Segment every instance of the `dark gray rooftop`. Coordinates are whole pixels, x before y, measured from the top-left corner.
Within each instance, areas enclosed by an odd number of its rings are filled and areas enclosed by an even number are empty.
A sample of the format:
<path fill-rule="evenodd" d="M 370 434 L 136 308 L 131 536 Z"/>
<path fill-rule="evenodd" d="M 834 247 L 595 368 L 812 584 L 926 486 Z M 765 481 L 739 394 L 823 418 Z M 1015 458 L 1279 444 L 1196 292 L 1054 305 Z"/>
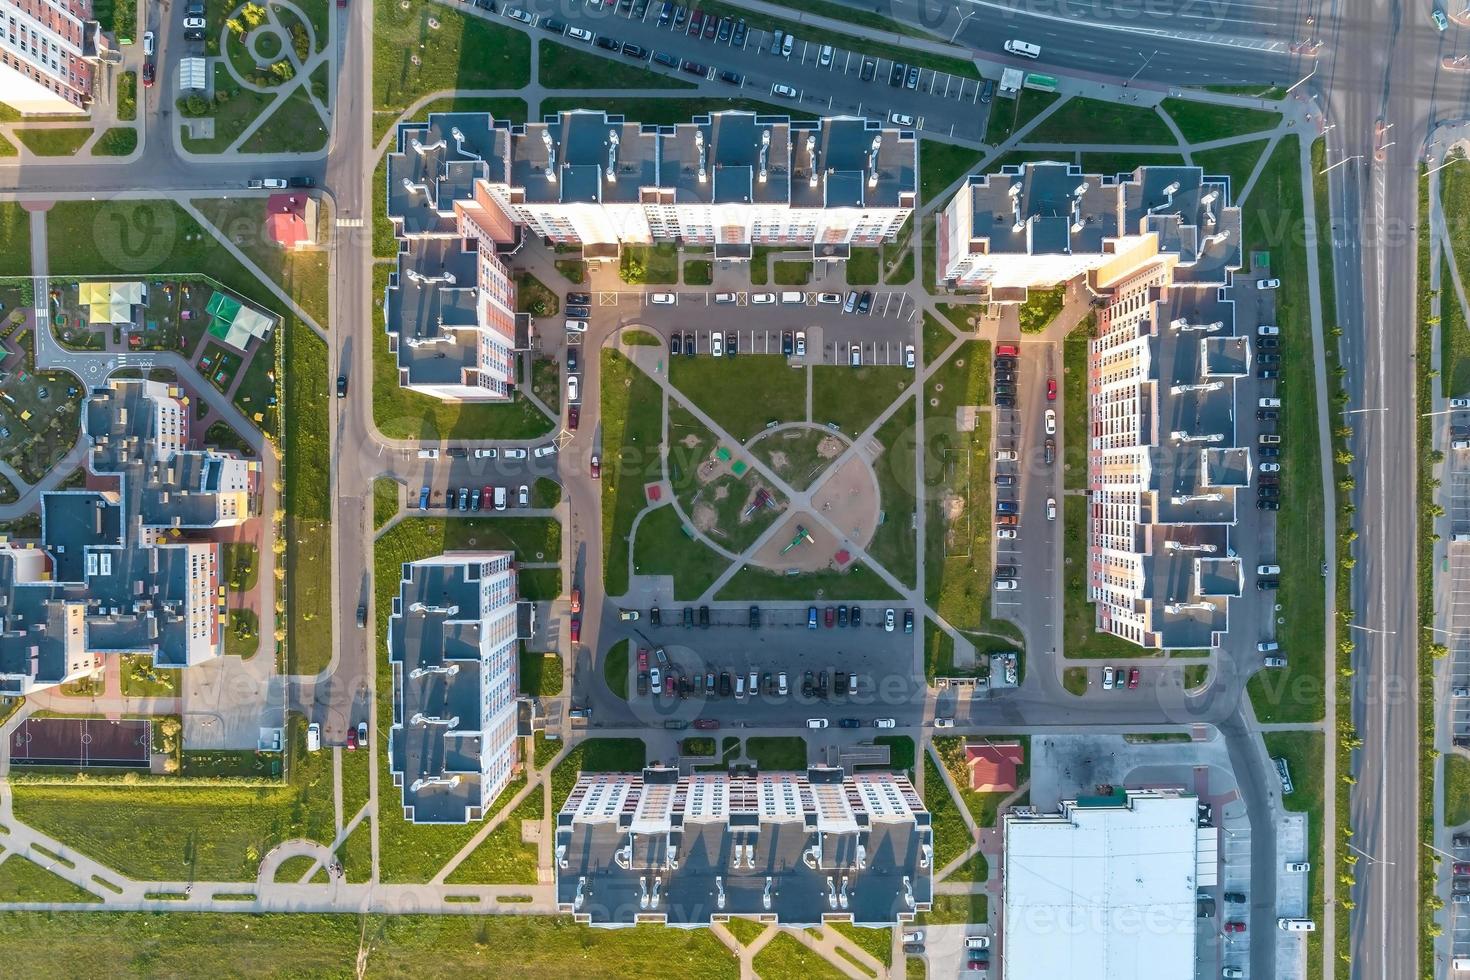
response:
<path fill-rule="evenodd" d="M 1119 236 L 1119 188 L 1098 175 L 1087 175 L 1076 165 L 1059 162 L 1040 162 L 1003 167 L 1001 173 L 971 175 L 972 236 L 989 240 L 990 254 L 1088 254 L 1102 252 L 1104 239 Z"/>
<path fill-rule="evenodd" d="M 1158 234 L 1161 252 L 1179 254 L 1180 260 L 1173 273 L 1177 282 L 1224 284 L 1229 281 L 1229 271 L 1241 265 L 1242 231 L 1240 208 L 1230 205 L 1228 182 L 1207 182 L 1201 168 L 1186 166 L 1148 166 L 1139 168 L 1122 186 L 1124 194 L 1124 226 L 1130 234 L 1151 230 Z"/>
<path fill-rule="evenodd" d="M 479 355 L 478 278 L 478 255 L 474 238 L 408 238 L 399 254 L 399 271 L 392 276 L 386 291 L 384 308 L 385 328 L 392 338 L 397 365 L 409 384 L 461 384 L 465 370 L 477 367 Z"/>
<path fill-rule="evenodd" d="M 508 130 L 505 124 L 496 125 L 487 113 L 435 113 L 426 120 L 399 124 L 395 151 L 388 153 L 387 214 L 408 234 L 454 234 L 453 201 L 470 197 L 474 179 L 501 180 Z"/>

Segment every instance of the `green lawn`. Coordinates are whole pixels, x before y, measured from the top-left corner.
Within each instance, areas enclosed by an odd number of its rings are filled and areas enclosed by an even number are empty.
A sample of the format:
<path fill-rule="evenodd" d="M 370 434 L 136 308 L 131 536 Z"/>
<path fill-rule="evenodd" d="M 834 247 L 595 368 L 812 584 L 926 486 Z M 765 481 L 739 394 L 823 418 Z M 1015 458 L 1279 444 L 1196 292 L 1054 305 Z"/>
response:
<path fill-rule="evenodd" d="M 1443 754 L 1444 769 L 1442 789 L 1443 797 L 1443 822 L 1446 827 L 1457 827 L 1470 821 L 1470 759 L 1452 752 Z"/>
<path fill-rule="evenodd" d="M 1276 559 L 1283 569 L 1277 600 L 1283 625 L 1278 635 L 1284 649 L 1290 652 L 1287 669 L 1256 673 L 1248 686 L 1258 719 L 1263 722 L 1301 722 L 1318 720 L 1324 715 L 1325 689 L 1323 642 L 1325 635 L 1325 580 L 1320 571 L 1326 555 L 1321 532 L 1324 522 L 1314 367 L 1321 352 L 1314 350 L 1311 331 L 1302 209 L 1302 184 L 1297 136 L 1283 137 L 1263 171 L 1244 213 L 1244 238 L 1247 250 L 1270 248 L 1270 275 L 1282 278 L 1282 288 L 1273 291 L 1283 356 L 1280 389 L 1292 397 L 1283 400 L 1281 430 L 1283 441 L 1281 509 L 1277 515 Z"/>
<path fill-rule="evenodd" d="M 932 758 L 926 753 L 924 759 L 924 805 L 931 815 L 934 841 L 934 870 L 936 874 L 960 856 L 974 842 L 955 801 Z"/>
<path fill-rule="evenodd" d="M 668 243 L 647 246 L 633 245 L 623 247 L 620 257 L 620 274 L 624 282 L 636 284 L 673 284 L 679 281 L 679 251 L 676 245 Z"/>
<path fill-rule="evenodd" d="M 1172 118 L 1186 140 L 1192 144 L 1244 135 L 1274 128 L 1281 122 L 1281 114 L 1271 111 L 1248 108 L 1231 107 L 1171 97 L 1163 100 L 1160 107 Z"/>
<path fill-rule="evenodd" d="M 666 74 L 635 66 L 627 61 L 619 61 L 543 38 L 539 43 L 539 77 L 543 86 L 549 89 L 587 89 L 591 90 L 628 88 L 651 89 L 693 89 L 698 87 Z M 599 108 L 590 104 L 587 108 Z"/>
<path fill-rule="evenodd" d="M 752 964 L 757 975 L 764 980 L 845 980 L 846 975 L 823 956 L 800 942 L 789 934 L 780 932 L 776 937 L 766 944 L 755 957 Z"/>
<path fill-rule="evenodd" d="M 932 140 L 922 140 L 920 144 L 920 202 L 927 204 L 957 180 L 977 169 L 984 153 L 971 148 Z M 930 240 L 926 239 L 926 248 L 932 246 Z"/>
<path fill-rule="evenodd" d="M 285 250 L 272 243 L 262 232 L 267 215 L 266 200 L 261 198 L 206 198 L 191 202 L 227 240 L 236 245 L 252 263 L 278 285 L 322 328 L 329 328 L 329 305 L 331 225 L 328 209 L 323 209 L 318 235 L 321 249 Z"/>
<path fill-rule="evenodd" d="M 459 89 L 520 89 L 530 84 L 530 41 L 525 33 L 489 19 L 467 15 L 449 6 L 387 3 L 374 5 L 373 44 L 373 109 L 398 112 L 419 97 L 435 91 Z M 429 26 L 430 18 L 438 22 L 438 28 Z"/>
<path fill-rule="evenodd" d="M 760 769 L 772 772 L 805 770 L 807 764 L 807 744 L 805 738 L 798 736 L 785 737 L 753 737 L 746 740 L 746 755 L 755 762 Z"/>
<path fill-rule="evenodd" d="M 1133 145 L 1176 145 L 1176 140 L 1163 120 L 1154 109 L 1073 96 L 1025 137 L 1026 142 L 1072 144 L 1099 143 Z"/>
<path fill-rule="evenodd" d="M 763 430 L 768 422 L 800 421 L 805 419 L 806 375 L 804 371 L 789 369 L 781 355 L 742 355 L 735 358 L 677 358 L 670 361 L 669 379 L 684 397 L 707 414 L 733 437 L 744 442 Z M 747 397 L 752 391 L 760 391 L 760 398 Z M 609 412 L 604 404 L 604 420 Z"/>
<path fill-rule="evenodd" d="M 114 127 L 105 131 L 93 146 L 91 152 L 95 156 L 125 156 L 132 153 L 137 148 L 138 138 L 138 131 L 132 127 Z"/>
<path fill-rule="evenodd" d="M 823 424 L 836 423 L 843 432 L 852 437 L 860 435 L 914 381 L 914 372 L 901 366 L 870 366 L 855 368 L 833 365 L 818 365 L 811 368 L 813 421 Z"/>
<path fill-rule="evenodd" d="M 452 884 L 534 884 L 537 880 L 538 846 L 522 840 L 523 824 L 528 821 L 538 822 L 543 818 L 544 792 L 539 786 L 449 874 L 445 880 Z M 525 776 L 518 776 L 508 784 L 486 815 L 498 813 L 526 784 Z"/>
<path fill-rule="evenodd" d="M 1222 175 L 1230 177 L 1232 201 L 1237 201 L 1268 142 L 1267 140 L 1259 140 L 1210 150 L 1198 151 L 1193 154 L 1194 163 L 1203 168 L 1206 175 Z"/>
<path fill-rule="evenodd" d="M 689 260 L 684 263 L 684 271 L 683 278 L 684 284 L 692 286 L 706 286 L 711 285 L 713 278 L 713 263 L 708 260 Z"/>
<path fill-rule="evenodd" d="M 645 506 L 644 483 L 661 478 L 662 470 L 659 449 L 662 439 L 662 394 L 657 384 L 617 351 L 603 350 L 601 368 L 601 415 L 603 427 L 602 517 L 604 576 L 608 594 L 616 597 L 627 592 L 629 539 L 635 517 Z"/>
<path fill-rule="evenodd" d="M 594 971 L 607 980 L 656 980 L 673 974 L 688 980 L 737 980 L 738 962 L 710 930 L 671 929 L 650 925 L 610 930 L 577 925 L 564 916 L 498 915 L 339 915 L 317 914 L 123 913 L 99 912 L 9 912 L 0 919 L 0 949 L 11 962 L 45 963 L 60 976 L 98 976 L 114 974 L 122 963 L 131 971 L 152 976 L 199 977 L 220 961 L 221 936 L 229 936 L 228 975 L 243 980 L 265 980 L 281 976 L 284 962 L 292 975 L 304 977 L 398 977 L 423 975 L 425 962 L 435 963 L 434 971 L 457 975 L 506 973 L 529 980 L 552 980 Z"/>
<path fill-rule="evenodd" d="M 435 442 L 454 439 L 529 439 L 549 433 L 555 424 L 529 400 L 516 394 L 510 402 L 497 404 L 448 402 L 400 387 L 395 356 L 389 353 L 387 333 L 374 328 L 373 391 L 374 422 L 386 437 Z M 376 315 L 381 316 L 383 296 L 381 287 L 386 285 L 390 266 L 379 265 L 374 268 L 375 288 L 373 296 Z"/>
<path fill-rule="evenodd" d="M 293 88 L 285 98 L 279 101 L 269 116 L 239 147 L 240 153 L 306 153 L 318 151 L 326 145 L 329 133 L 311 98 L 307 82 L 303 81 Z"/>
<path fill-rule="evenodd" d="M 868 547 L 869 554 L 902 582 L 911 586 L 916 582 L 917 541 L 914 529 L 918 499 L 915 486 L 915 407 L 910 404 L 895 412 L 875 434 L 876 441 L 884 448 L 873 464 L 880 491 L 881 520 Z"/>
<path fill-rule="evenodd" d="M 1086 543 L 1087 501 L 1084 497 L 1068 496 L 1063 499 L 1064 551 L 1069 563 L 1063 569 L 1064 585 L 1063 646 L 1066 656 L 1082 658 L 1131 658 L 1156 656 L 1155 652 L 1113 635 L 1095 631 L 1095 605 L 1087 600 L 1086 579 Z"/>
<path fill-rule="evenodd" d="M 1126 152 L 1090 152 L 1081 154 L 1081 166 L 1084 172 L 1111 175 L 1125 172 L 1130 173 L 1138 167 L 1146 165 L 1170 165 L 1181 166 L 1185 163 L 1183 155 L 1164 153 L 1134 153 Z"/>
<path fill-rule="evenodd" d="M 634 550 L 635 571 L 643 575 L 671 575 L 674 579 L 674 598 L 681 601 L 691 601 L 700 597 L 730 564 L 718 553 L 698 541 L 690 539 L 685 532 L 683 523 L 672 506 L 666 505 L 657 508 L 645 516 L 639 525 Z"/>
<path fill-rule="evenodd" d="M 1441 372 L 1444 395 L 1454 397 L 1470 394 L 1470 332 L 1449 274 L 1447 261 L 1442 260 L 1441 275 Z M 1439 172 L 1442 208 L 1456 265 L 1463 281 L 1470 280 L 1470 233 L 1467 222 L 1470 211 L 1470 168 L 1462 157 Z"/>
<path fill-rule="evenodd" d="M 777 475 L 796 490 L 805 490 L 825 471 L 831 459 L 822 457 L 820 449 L 825 441 L 830 453 L 834 443 L 846 447 L 847 443 L 820 426 L 783 429 L 753 440 L 748 445 L 750 454 L 761 460 Z"/>
<path fill-rule="evenodd" d="M 783 600 L 808 601 L 818 595 L 825 600 L 891 600 L 899 597 L 879 576 L 864 564 L 855 563 L 847 572 L 825 571 L 792 576 L 780 575 L 747 565 L 736 572 L 716 594 L 716 600 Z"/>
<path fill-rule="evenodd" d="M 814 263 L 810 261 L 782 261 L 778 260 L 773 263 L 772 279 L 775 285 L 784 286 L 802 286 L 810 284 L 814 270 Z"/>
<path fill-rule="evenodd" d="M 285 427 L 283 447 L 284 505 L 286 513 L 286 599 L 289 618 L 287 673 L 314 674 L 328 666 L 332 652 L 331 592 L 320 585 L 331 578 L 329 387 L 326 344 L 304 325 L 292 319 L 285 330 Z"/>
<path fill-rule="evenodd" d="M 579 773 L 634 772 L 641 770 L 647 763 L 647 752 L 645 744 L 641 738 L 586 738 L 570 750 L 551 774 L 552 798 L 552 813 L 559 811 L 575 786 Z"/>
<path fill-rule="evenodd" d="M 985 142 L 992 146 L 997 146 L 1038 116 L 1062 96 L 1057 93 L 1024 88 L 1015 99 L 1001 98 L 994 100 L 986 127 Z M 1036 136 L 1028 134 L 1027 139 L 1036 140 Z"/>
<path fill-rule="evenodd" d="M 553 652 L 538 652 L 526 650 L 523 643 L 519 658 L 519 688 L 521 693 L 534 697 L 553 697 L 559 694 L 563 687 L 563 665 L 560 656 Z"/>
<path fill-rule="evenodd" d="M 1065 300 L 1065 286 L 1059 286 L 1053 288 L 1028 290 L 1026 301 L 1019 310 L 1020 326 L 1023 333 L 1041 333 L 1061 311 Z"/>
<path fill-rule="evenodd" d="M 1063 397 L 1062 453 L 1059 461 L 1064 467 L 1064 489 L 1084 489 L 1087 484 L 1088 408 L 1087 375 L 1087 362 L 1090 339 L 1087 323 L 1075 329 L 1064 338 L 1062 346 L 1064 375 L 1060 380 Z"/>
<path fill-rule="evenodd" d="M 932 685 L 936 678 L 942 676 L 980 675 L 981 671 L 978 666 L 973 670 L 957 670 L 954 664 L 954 638 L 940 628 L 932 618 L 924 617 L 924 655 L 926 680 Z"/>
<path fill-rule="evenodd" d="M 189 138 L 183 115 L 178 114 L 184 148 L 192 153 L 207 154 L 221 153 L 227 150 L 259 115 L 275 102 L 276 92 L 260 92 L 240 87 L 222 58 L 214 64 L 213 91 L 227 93 L 227 101 L 212 103 L 207 116 L 214 121 L 212 137 L 198 139 Z"/>
<path fill-rule="evenodd" d="M 438 554 L 448 551 L 476 549 L 514 551 L 518 560 L 529 562 L 557 561 L 561 551 L 561 525 L 553 518 L 531 517 L 440 518 L 415 516 L 419 512 L 413 511 L 380 539 L 380 545 L 391 537 L 401 541 L 410 539 L 414 550 L 426 549 L 423 554 Z"/>
<path fill-rule="evenodd" d="M 92 135 L 93 129 L 89 127 L 80 128 L 21 128 L 14 130 L 15 136 L 33 153 L 44 156 L 71 156 L 76 154 Z"/>
<path fill-rule="evenodd" d="M 966 895 L 938 894 L 934 896 L 931 911 L 917 915 L 915 925 L 922 926 L 971 923 L 980 924 L 988 922 L 987 896 L 982 893 Z M 923 958 L 909 956 L 907 977 L 912 979 L 925 977 Z M 917 962 L 918 972 L 914 969 Z"/>
<path fill-rule="evenodd" d="M 381 477 L 374 480 L 373 487 L 374 519 L 375 529 L 381 529 L 385 524 L 399 513 L 401 486 L 398 481 L 387 477 Z"/>
<path fill-rule="evenodd" d="M 531 489 L 532 508 L 549 509 L 555 507 L 560 501 L 562 497 L 562 486 L 553 479 L 545 477 L 538 477 Z"/>
<path fill-rule="evenodd" d="M 879 267 L 881 252 L 878 248 L 855 247 L 851 251 L 850 257 L 845 266 L 846 282 L 853 286 L 876 285 L 879 281 Z"/>
<path fill-rule="evenodd" d="M 603 675 L 608 688 L 618 697 L 626 701 L 628 697 L 629 651 L 629 640 L 623 639 L 613 644 L 603 658 Z"/>
<path fill-rule="evenodd" d="M 1066 667 L 1063 672 L 1063 688 L 1073 695 L 1081 696 L 1085 694 L 1088 688 L 1087 668 L 1079 667 Z"/>
<path fill-rule="evenodd" d="M 742 945 L 749 946 L 767 930 L 766 924 L 742 918 L 730 918 L 723 925 L 735 938 Z"/>
<path fill-rule="evenodd" d="M 0 202 L 0 276 L 29 276 L 31 271 L 30 250 L 30 223 L 29 212 L 16 202 Z"/>
<path fill-rule="evenodd" d="M 13 786 L 15 817 L 126 875 L 147 880 L 197 879 L 231 881 L 254 880 L 261 857 L 279 841 L 297 837 L 329 843 L 333 835 L 332 754 L 305 752 L 305 725 L 297 720 L 291 730 L 292 759 L 290 784 L 264 787 L 231 786 L 169 787 L 115 784 L 44 785 L 23 783 Z"/>
<path fill-rule="evenodd" d="M 99 898 L 91 892 L 77 886 L 18 853 L 10 853 L 0 864 L 0 902 L 50 902 L 63 903 L 100 902 Z M 37 854 L 38 859 L 49 864 L 51 860 Z"/>
<path fill-rule="evenodd" d="M 1308 897 L 1305 916 L 1320 921 L 1323 914 L 1324 891 L 1323 876 L 1323 802 L 1324 736 L 1319 732 L 1298 732 L 1267 732 L 1262 735 L 1268 756 L 1286 758 L 1293 785 L 1294 793 L 1279 797 L 1286 810 L 1307 813 L 1307 849 L 1304 859 L 1310 864 Z M 1296 860 L 1296 855 L 1284 855 L 1278 852 L 1278 861 Z M 1279 787 L 1273 771 L 1266 777 Z M 1342 866 L 1341 871 L 1350 873 L 1351 869 Z M 1345 829 L 1346 823 L 1339 823 L 1339 830 Z"/>

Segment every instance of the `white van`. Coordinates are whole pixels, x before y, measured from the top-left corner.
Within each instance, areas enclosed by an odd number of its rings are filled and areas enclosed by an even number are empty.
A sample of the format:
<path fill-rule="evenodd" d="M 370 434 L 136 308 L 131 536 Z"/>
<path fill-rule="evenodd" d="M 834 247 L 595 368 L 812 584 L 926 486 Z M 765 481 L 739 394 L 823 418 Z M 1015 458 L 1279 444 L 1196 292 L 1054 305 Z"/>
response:
<path fill-rule="evenodd" d="M 494 492 L 494 510 L 502 511 L 507 508 L 507 488 L 504 486 L 496 486 Z"/>
<path fill-rule="evenodd" d="M 1316 925 L 1313 920 L 1300 918 L 1278 918 L 1278 928 L 1285 931 L 1300 932 L 1312 932 L 1316 930 Z"/>
<path fill-rule="evenodd" d="M 735 678 L 734 696 L 738 699 L 743 699 L 745 696 L 745 676 L 737 674 Z"/>
<path fill-rule="evenodd" d="M 1004 42 L 1004 50 L 1011 54 L 1034 59 L 1039 57 L 1041 50 L 1037 45 L 1015 39 L 1011 39 Z"/>
<path fill-rule="evenodd" d="M 805 303 L 805 294 L 800 291 L 784 291 L 780 293 L 780 301 L 783 304 L 798 305 Z"/>
<path fill-rule="evenodd" d="M 307 750 L 310 752 L 318 752 L 321 748 L 321 726 L 317 723 L 310 723 L 307 729 L 306 736 Z"/>

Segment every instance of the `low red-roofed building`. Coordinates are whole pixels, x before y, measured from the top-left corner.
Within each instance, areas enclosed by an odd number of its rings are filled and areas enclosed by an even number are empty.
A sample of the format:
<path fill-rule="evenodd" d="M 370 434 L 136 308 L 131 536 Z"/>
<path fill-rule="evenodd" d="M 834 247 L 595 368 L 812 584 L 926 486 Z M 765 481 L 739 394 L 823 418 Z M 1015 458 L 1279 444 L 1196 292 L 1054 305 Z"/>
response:
<path fill-rule="evenodd" d="M 288 249 L 295 249 L 317 245 L 318 209 L 317 201 L 307 193 L 272 194 L 267 201 L 266 233 L 275 244 Z"/>
<path fill-rule="evenodd" d="M 1018 767 L 1025 762 L 1024 748 L 1018 743 L 983 743 L 966 745 L 965 753 L 966 763 L 970 771 L 970 790 L 978 792 L 1009 792 L 1018 789 L 1017 774 Z"/>

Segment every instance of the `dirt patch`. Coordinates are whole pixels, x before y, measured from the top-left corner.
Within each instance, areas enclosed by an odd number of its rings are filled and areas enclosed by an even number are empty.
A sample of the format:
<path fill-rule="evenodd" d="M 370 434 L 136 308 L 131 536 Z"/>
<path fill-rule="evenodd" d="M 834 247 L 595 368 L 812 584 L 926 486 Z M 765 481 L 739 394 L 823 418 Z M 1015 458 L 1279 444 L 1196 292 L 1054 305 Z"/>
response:
<path fill-rule="evenodd" d="M 946 554 L 957 554 L 955 537 L 960 520 L 964 514 L 966 505 L 964 498 L 957 494 L 949 493 L 942 499 L 942 508 L 945 525 L 945 534 Z"/>
<path fill-rule="evenodd" d="M 714 493 L 714 498 L 717 500 L 722 500 L 729 497 L 729 487 L 726 485 L 722 485 L 715 488 Z"/>
<path fill-rule="evenodd" d="M 818 524 L 815 518 L 808 512 L 795 512 L 786 519 L 752 558 L 752 563 L 779 572 L 791 570 L 802 572 L 817 571 L 835 567 L 834 556 L 841 546 L 832 534 Z M 782 555 L 782 551 L 796 538 L 799 528 L 804 530 L 811 540 L 804 540 Z"/>
<path fill-rule="evenodd" d="M 702 503 L 697 503 L 694 508 L 691 518 L 696 529 L 702 532 L 708 533 L 716 526 L 717 512 L 712 506 Z"/>
<path fill-rule="evenodd" d="M 679 441 L 679 444 L 691 450 L 697 448 L 700 444 L 700 440 L 697 435 L 691 433 Z"/>
<path fill-rule="evenodd" d="M 877 482 L 869 464 L 860 458 L 853 457 L 832 471 L 813 494 L 812 503 L 844 536 L 844 545 L 866 548 L 877 526 L 879 507 Z"/>
<path fill-rule="evenodd" d="M 830 436 L 822 439 L 817 448 L 818 456 L 823 459 L 832 459 L 840 455 L 846 447 L 846 443 L 839 439 Z"/>
<path fill-rule="evenodd" d="M 783 452 L 773 451 L 769 458 L 769 465 L 775 470 L 780 473 L 784 473 L 790 465 L 790 458 Z"/>

